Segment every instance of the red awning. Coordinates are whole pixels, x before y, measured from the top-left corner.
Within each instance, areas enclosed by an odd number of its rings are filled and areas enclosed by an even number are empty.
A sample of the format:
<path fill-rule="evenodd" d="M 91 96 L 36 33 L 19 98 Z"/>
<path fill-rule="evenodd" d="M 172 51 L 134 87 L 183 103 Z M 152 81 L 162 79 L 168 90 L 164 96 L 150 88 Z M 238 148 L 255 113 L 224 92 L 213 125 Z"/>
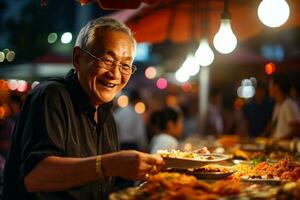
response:
<path fill-rule="evenodd" d="M 113 10 L 122 9 L 134 9 L 138 8 L 141 4 L 141 3 L 145 3 L 149 5 L 153 5 L 157 4 L 157 3 L 162 0 L 75 0 L 81 3 L 81 5 L 84 5 L 96 1 L 101 8 L 104 9 L 109 9 Z M 47 0 L 41 0 L 41 4 L 42 6 L 46 5 Z"/>

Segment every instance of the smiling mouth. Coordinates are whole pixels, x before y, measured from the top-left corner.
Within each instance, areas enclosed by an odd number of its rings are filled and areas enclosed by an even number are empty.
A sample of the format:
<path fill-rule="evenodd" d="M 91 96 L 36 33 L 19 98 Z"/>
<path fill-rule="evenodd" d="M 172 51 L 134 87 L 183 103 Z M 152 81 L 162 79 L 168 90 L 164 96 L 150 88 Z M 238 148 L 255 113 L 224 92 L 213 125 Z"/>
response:
<path fill-rule="evenodd" d="M 117 85 L 115 84 L 107 83 L 102 81 L 98 81 L 100 84 L 106 87 L 113 88 Z"/>

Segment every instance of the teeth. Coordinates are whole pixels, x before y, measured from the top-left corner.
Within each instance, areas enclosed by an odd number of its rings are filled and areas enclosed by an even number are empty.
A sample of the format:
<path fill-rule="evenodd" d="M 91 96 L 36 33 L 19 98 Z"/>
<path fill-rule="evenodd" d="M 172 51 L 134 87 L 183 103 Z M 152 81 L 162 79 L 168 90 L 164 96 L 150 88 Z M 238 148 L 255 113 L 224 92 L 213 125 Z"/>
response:
<path fill-rule="evenodd" d="M 101 84 L 107 86 L 105 87 L 109 87 L 112 88 L 116 86 L 116 84 L 112 84 L 99 81 Z"/>

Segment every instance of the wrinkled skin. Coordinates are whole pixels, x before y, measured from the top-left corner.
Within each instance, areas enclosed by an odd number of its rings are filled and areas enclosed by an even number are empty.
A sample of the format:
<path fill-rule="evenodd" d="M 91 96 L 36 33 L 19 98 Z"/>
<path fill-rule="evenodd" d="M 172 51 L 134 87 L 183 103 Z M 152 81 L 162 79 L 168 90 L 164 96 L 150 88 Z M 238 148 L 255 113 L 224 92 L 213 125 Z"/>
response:
<path fill-rule="evenodd" d="M 79 81 L 84 90 L 88 96 L 92 104 L 96 106 L 109 102 L 115 97 L 117 93 L 121 91 L 125 86 L 129 80 L 131 75 L 122 75 L 119 70 L 115 65 L 112 70 L 107 70 L 99 67 L 96 61 L 88 55 L 82 51 L 81 51 L 79 47 L 75 47 L 73 54 L 73 64 L 77 72 Z M 111 59 L 113 59 L 121 63 L 132 64 L 134 57 L 135 47 L 132 41 L 129 36 L 122 32 L 118 31 L 110 31 L 104 32 L 101 36 L 96 30 L 94 41 L 91 46 L 87 50 L 93 54 L 98 57 L 106 56 Z"/>

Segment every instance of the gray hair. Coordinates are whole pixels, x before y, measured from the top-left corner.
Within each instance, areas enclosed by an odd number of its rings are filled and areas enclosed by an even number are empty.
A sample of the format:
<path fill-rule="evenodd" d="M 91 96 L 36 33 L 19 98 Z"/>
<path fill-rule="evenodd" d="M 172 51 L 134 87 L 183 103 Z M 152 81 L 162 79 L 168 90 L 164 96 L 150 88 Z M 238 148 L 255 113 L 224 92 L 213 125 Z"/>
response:
<path fill-rule="evenodd" d="M 75 46 L 79 46 L 80 48 L 87 49 L 92 41 L 94 40 L 96 30 L 100 31 L 100 35 L 101 34 L 107 31 L 120 31 L 128 35 L 132 41 L 135 47 L 136 47 L 136 41 L 130 29 L 123 23 L 115 19 L 106 17 L 99 17 L 99 18 L 92 20 L 85 25 L 80 31 L 77 37 L 76 41 Z"/>

